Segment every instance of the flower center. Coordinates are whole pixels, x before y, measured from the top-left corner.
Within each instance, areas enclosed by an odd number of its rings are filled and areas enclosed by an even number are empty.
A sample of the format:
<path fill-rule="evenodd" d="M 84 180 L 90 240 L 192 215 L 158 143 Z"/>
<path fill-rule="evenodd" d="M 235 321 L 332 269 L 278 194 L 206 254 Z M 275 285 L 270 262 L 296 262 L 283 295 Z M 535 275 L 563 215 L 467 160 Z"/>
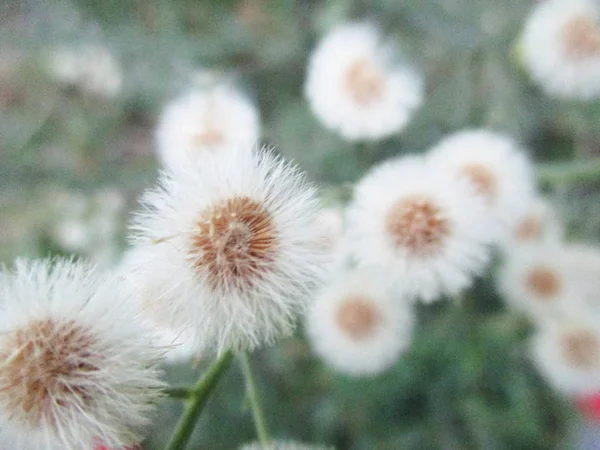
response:
<path fill-rule="evenodd" d="M 358 296 L 354 296 L 345 300 L 339 307 L 336 317 L 336 323 L 344 333 L 354 340 L 361 340 L 371 335 L 373 331 L 381 319 L 373 303 L 366 298 Z"/>
<path fill-rule="evenodd" d="M 442 249 L 445 240 L 448 236 L 450 231 L 449 221 L 435 203 L 427 197 L 415 195 L 398 200 L 389 211 L 385 221 L 387 233 L 392 239 L 396 247 L 402 247 L 415 256 L 429 256 L 438 252 Z"/>
<path fill-rule="evenodd" d="M 595 334 L 588 330 L 577 330 L 579 331 L 569 333 L 564 336 L 562 344 L 564 357 L 568 362 L 578 368 L 587 369 L 592 367 L 597 363 L 600 349 L 600 344 Z"/>
<path fill-rule="evenodd" d="M 519 241 L 530 241 L 539 238 L 542 232 L 542 225 L 541 220 L 537 217 L 533 216 L 529 216 L 519 223 L 514 232 L 514 237 Z"/>
<path fill-rule="evenodd" d="M 93 341 L 83 328 L 72 321 L 58 322 L 49 319 L 31 322 L 26 326 L 3 336 L 2 349 L 0 353 L 0 393 L 6 412 L 33 427 L 37 427 L 42 421 L 55 425 L 60 408 L 80 409 L 90 400 L 89 387 L 89 374 L 100 370 L 93 362 L 93 355 L 89 349 Z"/>
<path fill-rule="evenodd" d="M 527 275 L 526 280 L 526 285 L 530 291 L 534 293 L 535 295 L 546 299 L 555 296 L 560 291 L 560 279 L 554 270 L 549 267 L 540 267 L 542 266 L 532 268 Z"/>
<path fill-rule="evenodd" d="M 344 84 L 346 90 L 357 104 L 361 106 L 366 106 L 380 99 L 383 93 L 384 85 L 384 80 L 382 72 L 365 58 L 358 60 L 349 67 L 346 73 Z"/>
<path fill-rule="evenodd" d="M 596 22 L 592 17 L 576 17 L 567 22 L 563 28 L 564 50 L 567 57 L 571 59 L 583 59 L 598 56 L 600 56 L 600 31 Z"/>
<path fill-rule="evenodd" d="M 213 289 L 234 288 L 249 288 L 269 270 L 274 259 L 278 241 L 276 230 L 271 216 L 260 203 L 247 197 L 234 197 L 219 204 L 211 206 L 201 212 L 197 227 L 192 236 L 188 257 L 197 273 L 206 276 Z"/>
<path fill-rule="evenodd" d="M 481 164 L 470 164 L 463 167 L 461 171 L 464 176 L 470 181 L 478 194 L 485 196 L 488 200 L 493 201 L 497 194 L 497 182 L 495 174 L 487 167 Z"/>
<path fill-rule="evenodd" d="M 201 131 L 196 133 L 192 136 L 192 145 L 198 149 L 208 147 L 213 147 L 221 145 L 224 143 L 224 137 L 222 132 L 218 128 L 210 124 Z"/>

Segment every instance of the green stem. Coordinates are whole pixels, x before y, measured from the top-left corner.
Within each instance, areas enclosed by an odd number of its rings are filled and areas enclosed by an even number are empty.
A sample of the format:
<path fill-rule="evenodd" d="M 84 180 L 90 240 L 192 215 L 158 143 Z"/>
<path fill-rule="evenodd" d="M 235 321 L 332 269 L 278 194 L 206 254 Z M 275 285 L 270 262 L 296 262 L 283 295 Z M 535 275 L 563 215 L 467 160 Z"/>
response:
<path fill-rule="evenodd" d="M 571 182 L 600 180 L 600 158 L 573 162 L 559 163 L 543 163 L 538 165 L 537 176 L 540 182 L 556 184 Z"/>
<path fill-rule="evenodd" d="M 175 399 L 181 399 L 186 400 L 193 396 L 193 392 L 190 388 L 184 387 L 169 387 L 164 390 L 165 395 L 170 398 Z"/>
<path fill-rule="evenodd" d="M 205 374 L 192 389 L 188 398 L 188 404 L 174 431 L 166 448 L 168 450 L 183 450 L 188 443 L 197 421 L 208 399 L 231 363 L 233 355 L 230 351 L 227 351 L 209 367 Z"/>
<path fill-rule="evenodd" d="M 261 447 L 264 449 L 268 448 L 270 440 L 269 434 L 259 400 L 258 391 L 251 369 L 249 358 L 247 354 L 243 352 L 240 357 L 246 385 L 246 394 L 251 406 L 255 427 Z"/>

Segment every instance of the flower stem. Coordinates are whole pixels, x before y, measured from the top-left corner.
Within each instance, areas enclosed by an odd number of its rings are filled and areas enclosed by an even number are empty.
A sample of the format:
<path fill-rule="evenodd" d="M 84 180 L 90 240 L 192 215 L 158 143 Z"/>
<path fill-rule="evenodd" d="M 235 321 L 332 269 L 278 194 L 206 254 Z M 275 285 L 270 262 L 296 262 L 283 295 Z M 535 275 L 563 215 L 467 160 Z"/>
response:
<path fill-rule="evenodd" d="M 539 182 L 556 184 L 581 181 L 587 181 L 600 180 L 600 158 L 572 162 L 556 163 L 543 163 L 538 165 L 537 175 Z"/>
<path fill-rule="evenodd" d="M 257 387 L 254 379 L 252 373 L 249 358 L 246 353 L 242 353 L 240 357 L 245 380 L 247 397 L 250 403 L 254 422 L 259 441 L 262 448 L 264 449 L 268 448 L 270 440 L 269 434 L 262 410 L 260 404 Z"/>
<path fill-rule="evenodd" d="M 183 450 L 188 443 L 197 421 L 208 399 L 231 363 L 233 355 L 230 351 L 227 351 L 208 368 L 204 375 L 191 390 L 186 408 L 175 429 L 166 448 L 168 450 Z"/>
<path fill-rule="evenodd" d="M 193 391 L 189 388 L 185 387 L 169 387 L 163 390 L 166 396 L 172 399 L 180 399 L 187 400 L 193 395 Z"/>

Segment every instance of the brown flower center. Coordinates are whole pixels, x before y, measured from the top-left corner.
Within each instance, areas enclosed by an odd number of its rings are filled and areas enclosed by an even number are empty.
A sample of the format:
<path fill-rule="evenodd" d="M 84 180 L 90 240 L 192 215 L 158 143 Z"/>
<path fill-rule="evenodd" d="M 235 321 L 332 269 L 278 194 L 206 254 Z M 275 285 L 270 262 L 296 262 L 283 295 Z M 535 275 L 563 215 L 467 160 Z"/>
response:
<path fill-rule="evenodd" d="M 542 232 L 542 225 L 541 220 L 537 217 L 532 215 L 527 217 L 522 221 L 518 224 L 514 232 L 514 237 L 519 241 L 529 241 L 534 240 L 540 237 Z"/>
<path fill-rule="evenodd" d="M 555 270 L 549 267 L 539 266 L 531 269 L 528 273 L 526 279 L 526 287 L 537 296 L 545 298 L 554 296 L 560 291 L 560 280 Z"/>
<path fill-rule="evenodd" d="M 260 203 L 247 197 L 234 197 L 219 204 L 214 205 L 201 212 L 196 229 L 192 236 L 188 257 L 197 273 L 205 275 L 213 289 L 232 287 L 239 288 L 249 288 L 269 270 L 274 259 L 278 241 L 275 225 L 271 216 Z"/>
<path fill-rule="evenodd" d="M 585 369 L 593 367 L 597 363 L 600 349 L 600 344 L 595 334 L 589 330 L 579 330 L 565 334 L 562 341 L 563 353 L 566 360 L 571 364 L 579 368 Z"/>
<path fill-rule="evenodd" d="M 404 248 L 414 256 L 429 256 L 438 252 L 442 249 L 445 240 L 448 236 L 450 231 L 449 221 L 437 205 L 427 197 L 415 195 L 398 200 L 388 212 L 385 222 L 386 231 L 392 239 L 395 246 Z"/>
<path fill-rule="evenodd" d="M 344 84 L 346 90 L 352 97 L 355 102 L 361 106 L 365 106 L 380 99 L 383 93 L 384 85 L 384 78 L 382 72 L 367 59 L 359 59 L 349 67 L 346 73 Z"/>
<path fill-rule="evenodd" d="M 592 17 L 575 17 L 567 22 L 563 28 L 564 50 L 567 57 L 571 59 L 583 59 L 591 57 L 600 56 L 600 30 L 596 21 Z"/>
<path fill-rule="evenodd" d="M 224 137 L 222 132 L 216 127 L 212 125 L 207 125 L 202 131 L 197 133 L 192 136 L 192 145 L 196 148 L 200 149 L 201 148 L 218 146 L 224 144 Z"/>
<path fill-rule="evenodd" d="M 497 189 L 498 189 L 496 176 L 489 168 L 481 164 L 469 164 L 462 168 L 461 172 L 472 184 L 478 194 L 485 196 L 488 200 L 493 201 L 497 194 Z"/>
<path fill-rule="evenodd" d="M 336 319 L 336 323 L 344 333 L 354 340 L 361 340 L 371 335 L 375 327 L 377 326 L 381 319 L 377 311 L 371 301 L 366 298 L 358 296 L 353 296 L 345 300 L 340 306 L 337 312 Z"/>
<path fill-rule="evenodd" d="M 56 415 L 61 407 L 80 408 L 90 400 L 89 387 L 86 383 L 89 373 L 99 371 L 98 367 L 92 362 L 94 356 L 90 352 L 90 346 L 93 342 L 87 331 L 73 321 L 61 322 L 47 319 L 31 322 L 26 326 L 3 336 L 2 351 L 0 351 L 0 394 L 5 410 L 32 427 L 36 427 L 43 421 L 52 424 L 56 423 Z"/>

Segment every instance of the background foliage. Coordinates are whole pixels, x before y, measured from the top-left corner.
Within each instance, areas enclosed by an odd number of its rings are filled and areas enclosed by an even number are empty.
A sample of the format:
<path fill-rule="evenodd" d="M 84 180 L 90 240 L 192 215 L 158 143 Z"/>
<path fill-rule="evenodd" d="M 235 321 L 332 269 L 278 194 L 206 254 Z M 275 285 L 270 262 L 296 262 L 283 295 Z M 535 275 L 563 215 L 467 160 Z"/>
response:
<path fill-rule="evenodd" d="M 9 266 L 17 255 L 32 257 L 75 252 L 106 264 L 116 259 L 125 245 L 125 223 L 139 193 L 157 178 L 157 165 L 153 150 L 153 129 L 163 104 L 197 80 L 199 68 L 208 68 L 238 80 L 258 104 L 263 120 L 265 141 L 298 162 L 324 188 L 327 201 L 343 199 L 348 193 L 346 184 L 355 182 L 372 163 L 391 155 L 424 151 L 446 134 L 465 127 L 485 126 L 511 133 L 526 144 L 537 162 L 581 160 L 600 156 L 600 103 L 574 104 L 552 100 L 532 85 L 515 60 L 514 43 L 533 0 L 336 0 L 272 1 L 260 0 L 141 0 L 9 1 L 0 5 L 0 259 Z M 299 329 L 298 337 L 257 353 L 254 359 L 268 422 L 275 436 L 335 445 L 340 449 L 561 449 L 579 421 L 567 400 L 550 391 L 527 360 L 526 338 L 530 331 L 528 324 L 503 309 L 489 274 L 459 305 L 449 302 L 419 309 L 419 326 L 413 347 L 392 370 L 374 379 L 357 380 L 336 375 L 313 357 Z M 323 128 L 313 117 L 302 94 L 307 59 L 318 37 L 334 24 L 353 18 L 374 18 L 399 39 L 403 48 L 426 76 L 427 100 L 402 135 L 376 144 L 353 146 Z M 43 70 L 51 50 L 60 44 L 97 42 L 111 49 L 123 68 L 123 94 L 114 99 L 100 98 L 56 85 Z M 230 449 L 255 437 L 244 396 L 240 370 L 232 370 L 216 393 L 195 434 L 193 448 Z M 542 186 L 562 215 L 570 237 L 596 240 L 600 235 L 600 190 L 596 182 Z M 148 449 L 161 448 L 180 410 L 180 404 L 171 400 L 162 407 L 146 445 Z M 185 365 L 169 368 L 169 377 L 176 384 L 192 381 L 205 364 L 195 368 Z"/>

